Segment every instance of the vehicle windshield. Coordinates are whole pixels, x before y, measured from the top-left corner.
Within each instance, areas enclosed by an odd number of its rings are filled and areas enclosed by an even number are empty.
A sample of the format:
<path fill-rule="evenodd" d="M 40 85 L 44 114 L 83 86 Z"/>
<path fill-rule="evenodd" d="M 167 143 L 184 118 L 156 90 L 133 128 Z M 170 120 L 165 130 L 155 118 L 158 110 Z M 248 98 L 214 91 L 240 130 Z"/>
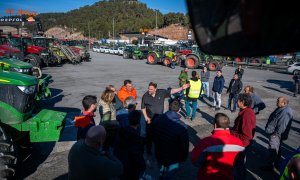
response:
<path fill-rule="evenodd" d="M 38 46 L 42 47 L 47 48 L 48 46 L 46 39 L 42 38 L 36 38 L 34 39 L 34 43 L 37 47 Z"/>
<path fill-rule="evenodd" d="M 10 44 L 14 47 L 21 48 L 22 45 L 21 38 L 19 38 L 11 37 L 10 40 Z"/>
<path fill-rule="evenodd" d="M 134 46 L 127 46 L 126 45 L 125 50 L 130 50 L 134 49 Z"/>
<path fill-rule="evenodd" d="M 23 42 L 27 45 L 34 45 L 33 40 L 32 38 L 22 38 Z"/>
<path fill-rule="evenodd" d="M 3 37 L 0 37 L 0 45 L 7 44 L 8 44 L 8 42 L 7 38 Z"/>

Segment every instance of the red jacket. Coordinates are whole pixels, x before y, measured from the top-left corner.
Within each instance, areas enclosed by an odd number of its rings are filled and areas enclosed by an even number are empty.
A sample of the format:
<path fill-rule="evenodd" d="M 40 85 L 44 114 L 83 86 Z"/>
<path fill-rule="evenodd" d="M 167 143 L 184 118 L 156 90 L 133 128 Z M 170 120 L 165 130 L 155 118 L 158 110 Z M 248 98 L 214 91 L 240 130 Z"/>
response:
<path fill-rule="evenodd" d="M 215 129 L 212 135 L 201 140 L 197 146 L 193 150 L 191 155 L 192 159 L 192 163 L 197 166 L 201 166 L 198 172 L 198 179 L 218 180 L 222 180 L 227 179 L 233 180 L 233 167 L 235 159 L 239 152 L 244 150 L 243 144 L 242 144 L 241 140 L 231 135 L 229 129 L 226 130 L 222 129 Z"/>
<path fill-rule="evenodd" d="M 126 87 L 124 86 L 122 86 L 118 92 L 118 95 L 117 93 L 119 100 L 120 98 L 121 102 L 125 102 L 124 101 L 127 97 L 132 96 L 136 99 L 137 97 L 136 89 L 134 88 L 133 87 L 131 92 L 127 91 Z"/>
<path fill-rule="evenodd" d="M 246 147 L 251 144 L 250 143 L 253 138 L 255 133 L 256 123 L 256 117 L 254 111 L 250 108 L 248 107 L 239 112 L 239 113 L 238 117 L 235 119 L 234 126 L 231 131 L 231 134 L 240 139 L 241 139 L 244 145 L 244 147 Z"/>

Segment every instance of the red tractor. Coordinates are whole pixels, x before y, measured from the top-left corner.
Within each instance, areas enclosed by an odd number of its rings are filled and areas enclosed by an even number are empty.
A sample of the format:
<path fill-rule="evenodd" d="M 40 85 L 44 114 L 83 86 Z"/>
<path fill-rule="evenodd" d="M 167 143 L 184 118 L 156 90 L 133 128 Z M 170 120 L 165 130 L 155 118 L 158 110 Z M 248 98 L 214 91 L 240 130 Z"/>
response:
<path fill-rule="evenodd" d="M 26 36 L 12 35 L 11 37 L 10 35 L 9 41 L 10 45 L 19 49 L 23 52 L 24 56 L 24 61 L 29 63 L 36 67 L 42 66 L 41 65 L 42 63 L 47 64 L 47 62 L 49 58 L 49 53 L 47 49 L 42 47 L 36 46 L 35 46 L 32 38 L 28 36 Z"/>
<path fill-rule="evenodd" d="M 22 54 L 20 50 L 16 48 L 10 46 L 8 40 L 6 36 L 4 36 L 0 35 L 0 56 L 2 56 L 14 58 L 22 60 Z"/>

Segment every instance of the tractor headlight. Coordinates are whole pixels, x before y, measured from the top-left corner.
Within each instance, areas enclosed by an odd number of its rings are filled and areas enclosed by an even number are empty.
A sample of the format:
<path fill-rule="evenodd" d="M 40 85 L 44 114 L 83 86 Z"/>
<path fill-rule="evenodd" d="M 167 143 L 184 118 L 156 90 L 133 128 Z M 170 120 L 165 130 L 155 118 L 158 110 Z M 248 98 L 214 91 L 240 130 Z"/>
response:
<path fill-rule="evenodd" d="M 23 69 L 17 68 L 11 68 L 10 70 L 14 72 L 17 72 L 22 73 L 23 71 Z"/>
<path fill-rule="evenodd" d="M 36 86 L 32 85 L 34 86 L 17 86 L 23 93 L 28 94 L 33 94 L 35 91 Z"/>
<path fill-rule="evenodd" d="M 27 68 L 27 69 L 13 68 L 9 69 L 14 72 L 25 73 L 29 73 L 30 69 Z"/>

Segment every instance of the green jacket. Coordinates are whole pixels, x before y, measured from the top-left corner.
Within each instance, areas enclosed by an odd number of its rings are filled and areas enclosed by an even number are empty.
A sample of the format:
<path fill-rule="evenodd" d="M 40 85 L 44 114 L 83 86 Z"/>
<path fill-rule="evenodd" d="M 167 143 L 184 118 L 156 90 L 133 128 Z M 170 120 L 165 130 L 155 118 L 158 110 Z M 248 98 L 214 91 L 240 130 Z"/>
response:
<path fill-rule="evenodd" d="M 91 180 L 95 179 L 100 180 L 98 179 L 104 180 L 109 179 L 120 176 L 123 172 L 123 166 L 121 162 L 115 157 L 111 155 L 105 155 L 100 152 L 100 150 L 90 147 L 85 144 L 83 140 L 80 140 L 73 145 L 70 151 L 68 156 L 69 172 L 69 180 L 79 180 L 86 179 Z"/>
<path fill-rule="evenodd" d="M 185 84 L 188 80 L 189 78 L 188 77 L 188 73 L 183 70 L 182 70 L 178 78 L 179 80 L 179 85 L 180 87 Z"/>

